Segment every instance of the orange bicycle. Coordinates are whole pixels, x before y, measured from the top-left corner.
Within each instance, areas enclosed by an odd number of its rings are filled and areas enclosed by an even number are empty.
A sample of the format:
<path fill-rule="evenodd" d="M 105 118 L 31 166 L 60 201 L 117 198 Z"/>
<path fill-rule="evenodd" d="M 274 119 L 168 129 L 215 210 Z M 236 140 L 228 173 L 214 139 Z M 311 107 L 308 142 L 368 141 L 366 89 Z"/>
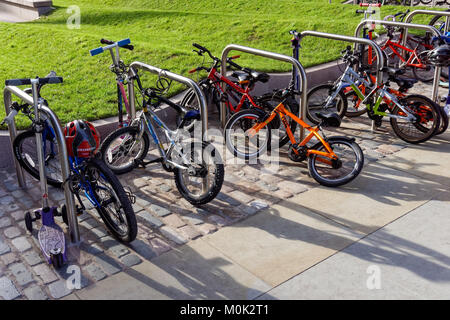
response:
<path fill-rule="evenodd" d="M 236 156 L 245 160 L 256 158 L 260 156 L 270 149 L 279 145 L 278 140 L 273 143 L 272 139 L 277 140 L 278 130 L 273 127 L 272 120 L 281 119 L 290 141 L 288 156 L 293 162 L 300 162 L 308 159 L 308 167 L 310 174 L 316 181 L 325 186 L 334 187 L 345 184 L 356 178 L 363 168 L 364 156 L 360 146 L 356 143 L 354 138 L 340 136 L 326 137 L 322 129 L 324 127 L 340 127 L 341 118 L 335 113 L 327 114 L 319 113 L 315 115 L 322 120 L 317 127 L 312 127 L 285 108 L 284 103 L 299 94 L 291 87 L 286 89 L 276 90 L 273 95 L 282 96 L 282 101 L 269 113 L 259 109 L 249 109 L 235 113 L 228 121 L 225 128 L 225 136 L 227 148 Z M 302 142 L 297 142 L 291 129 L 287 117 L 291 119 L 310 132 Z M 319 141 L 315 143 L 310 143 L 314 139 Z"/>

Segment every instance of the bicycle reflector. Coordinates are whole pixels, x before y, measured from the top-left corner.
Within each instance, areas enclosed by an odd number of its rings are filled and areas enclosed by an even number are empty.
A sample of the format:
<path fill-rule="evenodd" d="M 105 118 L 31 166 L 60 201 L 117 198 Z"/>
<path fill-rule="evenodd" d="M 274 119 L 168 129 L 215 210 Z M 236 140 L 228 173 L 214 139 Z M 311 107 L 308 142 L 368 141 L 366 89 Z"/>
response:
<path fill-rule="evenodd" d="M 100 137 L 97 131 L 92 124 L 86 121 L 80 120 L 76 120 L 69 123 L 65 125 L 64 132 L 68 153 L 70 157 L 88 158 L 94 155 L 97 151 L 100 145 Z"/>

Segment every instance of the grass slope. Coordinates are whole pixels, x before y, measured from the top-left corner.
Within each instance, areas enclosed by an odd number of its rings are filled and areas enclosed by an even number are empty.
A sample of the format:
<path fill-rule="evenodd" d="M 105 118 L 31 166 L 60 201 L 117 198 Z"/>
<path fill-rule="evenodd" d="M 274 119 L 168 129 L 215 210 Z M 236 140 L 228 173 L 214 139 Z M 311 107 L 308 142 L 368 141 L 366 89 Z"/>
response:
<path fill-rule="evenodd" d="M 202 59 L 192 52 L 192 42 L 197 42 L 205 46 L 218 56 L 227 44 L 234 43 L 291 55 L 289 30 L 315 30 L 352 36 L 361 16 L 354 13 L 356 6 L 342 5 L 337 0 L 330 4 L 324 0 L 283 0 L 271 1 L 267 0 L 249 1 L 197 0 L 188 2 L 180 0 L 81 0 L 76 3 L 81 9 L 81 29 L 67 29 L 66 22 L 70 15 L 66 10 L 74 1 L 62 0 L 53 0 L 56 10 L 48 16 L 34 22 L 15 24 L 0 23 L 0 36 L 5 44 L 0 47 L 0 81 L 11 78 L 44 76 L 52 69 L 64 78 L 64 85 L 48 85 L 41 92 L 63 123 L 78 118 L 92 120 L 116 115 L 116 100 L 114 76 L 108 69 L 111 59 L 108 53 L 93 57 L 89 56 L 89 50 L 98 47 L 100 38 L 118 40 L 129 37 L 135 46 L 135 51 L 121 50 L 122 59 L 127 63 L 137 60 L 185 75 L 187 71 L 201 63 Z M 306 67 L 336 59 L 346 43 L 309 37 L 303 41 L 300 61 Z M 242 55 L 239 64 L 266 71 L 287 71 L 290 65 L 249 55 Z M 402 7 L 384 6 L 382 10 L 382 16 L 396 12 Z M 18 127 L 23 128 L 28 126 L 26 119 L 18 117 Z M 155 78 L 147 75 L 144 82 L 149 86 L 153 85 Z M 182 90 L 181 85 L 173 85 L 172 93 Z M 0 118 L 4 118 L 4 108 L 0 108 Z"/>

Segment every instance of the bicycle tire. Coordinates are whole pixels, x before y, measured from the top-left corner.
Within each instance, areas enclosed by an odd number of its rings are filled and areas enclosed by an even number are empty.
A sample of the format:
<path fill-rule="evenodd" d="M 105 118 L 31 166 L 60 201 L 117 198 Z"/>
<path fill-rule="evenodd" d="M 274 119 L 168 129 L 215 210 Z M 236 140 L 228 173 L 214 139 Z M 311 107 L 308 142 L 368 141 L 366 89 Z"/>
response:
<path fill-rule="evenodd" d="M 434 77 L 434 73 L 435 67 L 430 64 L 425 63 L 426 67 L 425 68 L 413 67 L 412 68 L 413 73 L 415 78 L 420 81 L 425 82 L 429 82 L 433 81 Z M 427 53 L 428 52 L 424 51 L 418 54 L 418 60 L 419 58 L 422 62 L 426 62 Z"/>
<path fill-rule="evenodd" d="M 329 108 L 323 109 L 325 103 L 327 98 L 332 94 L 334 88 L 333 84 L 322 84 L 312 88 L 307 94 L 307 99 L 308 103 L 306 109 L 306 115 L 309 121 L 316 125 L 320 124 L 321 119 L 316 116 L 316 112 L 323 112 L 330 113 Z M 332 108 L 331 112 L 336 112 L 341 119 L 345 116 L 347 109 L 347 100 L 343 92 L 341 90 L 337 96 L 340 99 L 337 99 L 335 108 Z M 318 91 L 324 91 L 326 96 L 317 96 L 317 103 L 313 98 L 318 95 Z M 312 111 L 312 105 L 314 101 L 316 103 L 313 105 L 318 107 L 316 111 Z"/>
<path fill-rule="evenodd" d="M 239 125 L 245 133 L 254 123 L 262 122 L 266 115 L 265 112 L 254 109 L 246 109 L 248 110 L 243 110 L 236 113 L 227 121 L 225 128 L 225 140 L 227 148 L 233 155 L 239 158 L 247 160 L 257 158 L 270 148 L 269 143 L 271 140 L 271 131 L 272 127 L 271 123 L 268 123 L 262 139 L 263 143 L 259 144 L 259 134 L 256 140 L 256 149 L 252 152 L 247 152 L 248 148 L 246 147 L 251 143 L 244 137 L 244 151 L 238 150 L 232 141 L 236 139 L 230 135 L 234 133 L 233 126 L 240 121 L 243 121 Z M 251 147 L 255 148 L 255 142 Z"/>
<path fill-rule="evenodd" d="M 33 130 L 29 130 L 23 132 L 16 136 L 13 142 L 14 155 L 21 167 L 33 177 L 39 181 L 40 177 L 39 171 L 37 167 L 38 163 L 33 161 L 30 156 L 23 151 L 23 147 L 25 143 L 28 139 L 35 140 L 35 133 Z M 47 183 L 52 186 L 58 188 L 62 188 L 63 183 L 62 178 L 62 171 L 59 171 L 60 179 L 47 176 Z M 54 144 L 48 136 L 45 138 L 47 143 Z M 48 176 L 49 171 L 47 168 L 46 173 Z M 55 146 L 55 149 L 58 150 L 58 146 Z M 36 150 L 35 146 L 34 149 L 33 151 L 37 151 Z M 57 160 L 57 164 L 59 164 L 59 160 Z M 34 145 L 36 142 L 34 141 Z"/>
<path fill-rule="evenodd" d="M 321 167 L 318 166 L 320 161 L 317 161 L 320 157 L 315 154 L 310 154 L 308 161 L 308 168 L 311 176 L 320 184 L 329 187 L 336 187 L 348 183 L 357 177 L 362 170 L 364 163 L 364 155 L 359 145 L 352 139 L 344 137 L 331 137 L 326 140 L 335 153 L 338 153 L 337 145 L 343 145 L 350 148 L 354 155 L 355 159 L 355 163 L 348 166 L 349 170 L 350 171 L 343 176 L 336 179 L 336 171 L 332 170 L 339 170 L 348 165 L 349 161 L 345 161 L 341 163 L 341 167 L 336 169 L 333 168 L 328 165 L 328 166 L 322 174 Z M 320 142 L 310 148 L 315 150 L 320 151 L 326 147 Z M 330 177 L 326 177 L 324 176 L 326 172 L 331 170 Z M 343 156 L 339 157 L 340 162 L 344 158 Z"/>
<path fill-rule="evenodd" d="M 126 219 L 126 223 L 128 228 L 126 232 L 121 233 L 117 231 L 118 227 L 117 227 L 108 213 L 106 208 L 102 207 L 96 207 L 96 209 L 108 229 L 113 235 L 118 240 L 125 243 L 129 243 L 136 239 L 137 233 L 137 223 L 135 214 L 131 202 L 118 178 L 108 167 L 105 162 L 100 159 L 94 157 L 94 158 L 89 159 L 86 165 L 86 171 L 88 171 L 91 166 L 98 170 L 105 181 L 109 183 L 118 199 L 121 208 Z M 97 198 L 98 196 L 97 189 L 93 188 Z"/>
<path fill-rule="evenodd" d="M 432 121 L 430 127 L 426 128 L 418 122 L 406 122 L 409 126 L 409 128 L 416 130 L 417 134 L 413 135 L 409 135 L 402 130 L 401 122 L 397 119 L 391 117 L 390 120 L 391 125 L 394 132 L 399 138 L 408 143 L 416 144 L 424 142 L 433 137 L 439 128 L 440 124 L 441 113 L 439 110 L 437 105 L 427 97 L 420 95 L 409 95 L 398 102 L 403 106 L 407 106 L 412 110 L 416 110 L 420 107 L 420 111 L 425 108 L 426 116 L 426 120 Z M 399 107 L 395 106 L 391 112 L 393 115 L 398 115 L 403 113 Z M 418 111 L 416 114 L 419 119 L 420 113 Z"/>
<path fill-rule="evenodd" d="M 111 153 L 113 153 L 112 149 L 113 149 L 112 145 L 118 138 L 123 140 L 126 135 L 133 138 L 124 142 L 129 143 L 134 142 L 137 136 L 140 132 L 139 128 L 132 126 L 128 126 L 126 127 L 120 128 L 114 131 L 105 139 L 101 145 L 100 150 L 101 155 L 102 159 L 109 168 L 116 174 L 122 174 L 127 173 L 131 171 L 135 168 L 135 161 L 133 160 L 143 161 L 147 154 L 149 149 L 150 144 L 149 139 L 147 132 L 144 132 L 142 138 L 141 145 L 137 153 L 129 159 L 129 160 L 125 165 L 119 166 L 114 165 L 112 159 L 116 156 Z M 118 139 L 120 149 L 122 147 L 122 143 Z M 117 158 L 118 161 L 121 158 Z"/>
<path fill-rule="evenodd" d="M 445 132 L 448 128 L 449 122 L 449 118 L 443 107 L 438 106 L 438 108 L 441 113 L 441 120 L 439 128 L 436 132 L 436 135 L 439 135 Z"/>
<path fill-rule="evenodd" d="M 174 173 L 175 183 L 178 190 L 183 197 L 194 206 L 198 206 L 203 205 L 213 200 L 217 195 L 220 191 L 222 187 L 224 179 L 224 166 L 221 158 L 219 153 L 213 146 L 213 145 L 207 142 L 199 143 L 201 142 L 191 142 L 191 150 L 195 152 L 200 146 L 203 154 L 206 150 L 206 152 L 211 151 L 210 155 L 214 160 L 215 171 L 213 179 L 208 179 L 205 181 L 207 182 L 212 180 L 212 184 L 208 188 L 206 192 L 199 196 L 193 195 L 193 194 L 186 185 L 184 180 L 183 175 L 190 175 L 185 171 L 188 171 L 177 168 L 174 169 Z"/>
<path fill-rule="evenodd" d="M 269 93 L 264 95 L 256 99 L 255 100 L 257 104 L 260 103 L 260 106 L 263 107 L 266 112 L 270 113 L 278 105 L 285 100 L 277 90 L 277 94 Z M 299 109 L 299 104 L 293 99 L 288 99 L 283 105 L 287 110 L 296 115 L 298 115 Z M 279 115 L 276 115 L 275 119 L 272 122 L 272 129 L 281 129 L 283 125 Z M 290 140 L 288 134 L 286 133 L 280 137 L 279 144 L 279 148 L 283 147 Z M 297 127 L 297 123 L 290 117 L 288 121 L 290 129 L 294 134 Z M 268 104 L 272 101 L 275 102 L 275 105 Z"/>
<path fill-rule="evenodd" d="M 199 110 L 199 106 L 198 104 L 197 97 L 193 89 L 188 89 L 182 99 L 180 105 L 186 109 L 191 110 Z M 200 81 L 199 86 L 202 90 L 208 104 L 212 103 L 216 104 L 217 109 L 220 113 L 220 106 L 216 102 L 215 98 L 210 96 L 211 94 L 215 94 L 215 88 L 211 88 L 206 82 Z M 197 120 L 192 120 L 184 125 L 184 129 L 190 132 L 193 132 L 197 122 Z M 176 123 L 178 127 L 182 121 L 181 114 L 177 113 L 176 118 Z M 210 109 L 210 105 L 208 105 L 207 108 Z"/>

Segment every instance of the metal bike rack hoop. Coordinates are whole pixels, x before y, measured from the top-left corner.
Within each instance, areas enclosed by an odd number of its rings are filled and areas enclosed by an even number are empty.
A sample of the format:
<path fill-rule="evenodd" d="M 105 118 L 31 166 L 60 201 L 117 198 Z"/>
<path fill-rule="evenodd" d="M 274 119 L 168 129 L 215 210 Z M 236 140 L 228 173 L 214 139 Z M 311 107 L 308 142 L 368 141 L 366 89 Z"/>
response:
<path fill-rule="evenodd" d="M 131 63 L 130 68 L 131 69 L 141 69 L 149 72 L 154 73 L 178 82 L 184 84 L 189 87 L 194 91 L 196 95 L 200 106 L 200 110 L 202 121 L 202 139 L 207 141 L 208 120 L 208 115 L 207 104 L 206 99 L 202 91 L 198 85 L 191 79 L 169 71 L 153 66 L 138 61 Z M 132 73 L 130 69 L 130 72 L 130 80 L 128 84 L 129 93 L 130 97 L 130 106 L 132 114 L 132 119 L 134 119 L 136 114 L 135 100 L 134 81 L 132 78 Z"/>
<path fill-rule="evenodd" d="M 422 10 L 414 10 L 408 14 L 405 18 L 405 23 L 410 23 L 415 15 L 421 14 L 439 16 L 446 16 L 446 21 L 444 29 L 444 34 L 449 31 L 450 17 L 450 11 L 444 11 Z M 438 103 L 438 89 L 440 77 L 441 67 L 436 67 L 435 72 L 433 83 L 432 94 L 432 100 Z M 405 46 L 407 41 L 408 29 L 405 29 L 403 42 L 403 46 Z"/>
<path fill-rule="evenodd" d="M 55 132 L 58 145 L 58 149 L 60 156 L 60 162 L 62 173 L 62 180 L 66 182 L 70 175 L 70 171 L 67 150 L 65 142 L 65 138 L 58 118 L 54 112 L 49 107 L 41 104 L 38 109 L 49 119 Z M 68 184 L 64 182 L 64 190 L 66 206 L 71 242 L 75 244 L 79 243 L 80 237 L 75 207 L 74 197 Z M 33 98 L 25 92 L 14 86 L 6 86 L 4 90 L 4 99 L 6 115 L 10 114 L 10 106 L 12 102 L 11 98 L 11 94 L 13 94 L 28 104 L 33 105 Z M 22 167 L 19 164 L 14 156 L 13 142 L 16 137 L 17 132 L 15 120 L 8 124 L 11 142 L 11 150 L 13 155 L 19 186 L 25 189 L 26 183 Z"/>
<path fill-rule="evenodd" d="M 355 31 L 355 36 L 359 36 L 362 28 L 366 23 L 393 26 L 403 27 L 404 31 L 403 40 L 402 42 L 403 46 L 406 46 L 407 36 L 408 29 L 413 29 L 426 30 L 430 31 L 439 37 L 441 35 L 439 31 L 434 27 L 429 25 L 413 24 L 405 22 L 388 21 L 380 20 L 374 20 L 368 19 L 362 21 L 357 27 Z M 432 100 L 436 102 L 438 94 L 438 88 L 439 78 L 441 70 L 441 67 L 436 67 L 435 70 L 432 93 Z M 417 10 L 412 12 L 413 13 L 417 11 L 429 12 L 428 10 Z M 411 14 L 407 15 L 410 16 Z M 432 12 L 436 11 L 431 11 Z"/>
<path fill-rule="evenodd" d="M 368 39 L 348 36 L 321 32 L 313 31 L 304 31 L 300 33 L 300 37 L 308 36 L 312 36 L 330 39 L 355 43 L 355 49 L 357 43 L 362 44 L 370 45 L 375 50 L 377 57 L 377 64 L 376 77 L 377 85 L 381 85 L 382 81 L 382 77 L 380 74 L 381 69 L 384 64 L 384 58 L 382 54 L 381 48 L 373 41 Z M 372 131 L 374 131 L 375 125 L 373 120 L 372 123 Z"/>
<path fill-rule="evenodd" d="M 221 75 L 226 77 L 226 66 L 227 56 L 229 52 L 233 50 L 247 53 L 268 58 L 281 61 L 287 62 L 292 64 L 296 69 L 298 73 L 301 77 L 301 95 L 299 103 L 299 118 L 303 120 L 305 115 L 307 99 L 307 84 L 306 73 L 303 67 L 299 61 L 292 57 L 276 53 L 271 52 L 248 47 L 234 44 L 228 44 L 224 49 L 222 53 L 221 60 Z M 223 129 L 226 123 L 226 105 L 223 101 L 221 104 L 221 123 Z M 303 139 L 304 135 L 304 128 L 300 127 L 300 139 Z"/>

